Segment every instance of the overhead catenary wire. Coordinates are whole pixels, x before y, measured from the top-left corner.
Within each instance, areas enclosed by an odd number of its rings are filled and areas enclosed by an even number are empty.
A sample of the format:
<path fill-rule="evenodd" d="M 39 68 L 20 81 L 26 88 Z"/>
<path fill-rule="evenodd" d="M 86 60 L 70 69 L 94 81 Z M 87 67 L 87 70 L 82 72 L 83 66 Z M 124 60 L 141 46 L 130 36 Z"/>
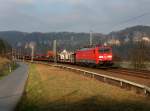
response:
<path fill-rule="evenodd" d="M 121 26 L 127 23 L 129 23 L 133 21 L 135 21 L 146 16 L 150 15 L 150 12 L 145 12 L 147 13 L 143 13 L 139 15 L 131 17 L 131 18 L 124 20 L 114 25 L 114 27 Z"/>

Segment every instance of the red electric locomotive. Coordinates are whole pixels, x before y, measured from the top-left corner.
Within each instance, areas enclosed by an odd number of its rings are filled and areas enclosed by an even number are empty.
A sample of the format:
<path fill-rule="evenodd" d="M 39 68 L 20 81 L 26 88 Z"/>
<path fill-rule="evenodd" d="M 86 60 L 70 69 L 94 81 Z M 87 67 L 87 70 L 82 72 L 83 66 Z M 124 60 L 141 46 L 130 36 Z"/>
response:
<path fill-rule="evenodd" d="M 76 55 L 75 60 L 76 58 L 76 63 L 79 63 L 89 65 L 107 65 L 111 66 L 113 64 L 112 61 L 112 48 L 108 46 L 96 46 L 98 47 L 90 48 L 84 48 L 80 50 L 76 51 Z"/>

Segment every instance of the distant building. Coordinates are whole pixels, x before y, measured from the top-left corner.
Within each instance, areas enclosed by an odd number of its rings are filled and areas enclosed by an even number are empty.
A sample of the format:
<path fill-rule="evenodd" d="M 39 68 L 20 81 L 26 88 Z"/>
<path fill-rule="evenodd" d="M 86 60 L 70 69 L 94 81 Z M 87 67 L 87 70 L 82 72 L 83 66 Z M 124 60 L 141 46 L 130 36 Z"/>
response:
<path fill-rule="evenodd" d="M 70 58 L 72 54 L 72 52 L 68 52 L 67 50 L 64 50 L 59 54 L 60 60 L 65 60 L 65 61 L 70 59 Z"/>
<path fill-rule="evenodd" d="M 148 42 L 150 42 L 150 38 L 148 37 L 142 37 L 142 40 Z"/>
<path fill-rule="evenodd" d="M 107 43 L 111 45 L 119 45 L 117 46 L 121 45 L 121 42 L 119 40 L 115 39 L 112 39 L 107 42 Z"/>
<path fill-rule="evenodd" d="M 133 41 L 136 42 L 144 41 L 149 42 L 150 42 L 150 38 L 148 37 L 134 37 Z"/>

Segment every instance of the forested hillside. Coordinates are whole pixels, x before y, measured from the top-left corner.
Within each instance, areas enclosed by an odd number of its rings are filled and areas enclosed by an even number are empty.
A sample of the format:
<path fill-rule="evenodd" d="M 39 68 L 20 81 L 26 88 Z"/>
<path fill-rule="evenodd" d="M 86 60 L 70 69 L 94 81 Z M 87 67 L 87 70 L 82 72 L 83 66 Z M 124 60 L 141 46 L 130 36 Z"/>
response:
<path fill-rule="evenodd" d="M 128 38 L 128 39 L 132 41 L 134 39 L 145 36 L 149 38 L 150 38 L 150 26 L 135 26 L 133 27 L 129 27 L 125 29 L 118 31 L 112 32 L 107 36 L 112 37 L 118 39 L 122 41 Z"/>
<path fill-rule="evenodd" d="M 37 32 L 29 33 L 13 31 L 6 31 L 4 32 L 0 32 L 0 38 L 2 38 L 12 45 L 15 48 L 21 48 L 25 49 L 25 47 L 29 45 L 30 42 L 34 42 L 36 45 L 36 52 L 42 53 L 48 50 L 52 50 L 53 45 L 53 41 L 56 40 L 57 40 L 57 45 L 59 50 L 67 49 L 68 50 L 72 51 L 77 49 L 78 48 L 88 45 L 89 43 L 90 34 L 88 33 L 81 33 L 65 32 L 61 32 L 55 33 L 57 32 L 47 33 L 43 33 Z M 95 44 L 99 44 L 104 38 L 105 40 L 105 36 L 99 33 L 94 33 L 93 36 L 93 43 Z"/>
<path fill-rule="evenodd" d="M 52 50 L 53 48 L 53 41 L 56 40 L 57 40 L 57 47 L 58 51 L 61 51 L 65 49 L 71 51 L 73 51 L 83 47 L 89 45 L 90 37 L 90 33 L 84 33 L 64 32 L 53 32 L 47 33 L 35 32 L 31 33 L 15 31 L 1 31 L 0 34 L 0 38 L 1 38 L 8 42 L 13 47 L 17 49 L 21 49 L 25 52 L 28 48 L 29 50 L 29 44 L 34 41 L 36 53 L 46 53 L 47 50 Z M 148 26 L 133 26 L 135 27 L 131 27 L 118 31 L 112 32 L 106 35 L 106 34 L 97 33 L 93 32 L 92 37 L 93 35 L 93 44 L 103 44 L 105 43 L 110 45 L 113 46 L 114 52 L 117 55 L 121 57 L 125 58 L 128 56 L 129 50 L 131 50 L 133 46 L 132 46 L 134 42 L 140 41 L 140 40 L 144 39 L 148 41 L 150 44 L 150 27 Z M 1 44 L 2 44 L 1 48 L 2 47 L 4 46 L 2 42 Z"/>
<path fill-rule="evenodd" d="M 10 50 L 11 52 L 11 46 L 5 41 L 1 39 L 0 40 L 0 56 L 2 56 L 9 52 Z"/>

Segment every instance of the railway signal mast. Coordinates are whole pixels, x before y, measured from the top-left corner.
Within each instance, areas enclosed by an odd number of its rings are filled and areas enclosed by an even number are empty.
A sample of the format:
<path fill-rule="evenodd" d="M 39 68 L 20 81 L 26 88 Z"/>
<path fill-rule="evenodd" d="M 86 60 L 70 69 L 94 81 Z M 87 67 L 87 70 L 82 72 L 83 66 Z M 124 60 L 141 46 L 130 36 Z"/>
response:
<path fill-rule="evenodd" d="M 54 62 L 57 63 L 57 41 L 55 39 L 53 42 L 53 46 L 54 58 Z"/>
<path fill-rule="evenodd" d="M 15 51 L 12 47 L 12 61 L 16 60 L 15 59 Z"/>
<path fill-rule="evenodd" d="M 34 42 L 31 42 L 29 46 L 31 49 L 31 62 L 33 62 L 34 56 L 34 52 L 35 46 Z"/>
<path fill-rule="evenodd" d="M 90 46 L 94 45 L 93 44 L 93 33 L 94 32 L 90 31 Z"/>

